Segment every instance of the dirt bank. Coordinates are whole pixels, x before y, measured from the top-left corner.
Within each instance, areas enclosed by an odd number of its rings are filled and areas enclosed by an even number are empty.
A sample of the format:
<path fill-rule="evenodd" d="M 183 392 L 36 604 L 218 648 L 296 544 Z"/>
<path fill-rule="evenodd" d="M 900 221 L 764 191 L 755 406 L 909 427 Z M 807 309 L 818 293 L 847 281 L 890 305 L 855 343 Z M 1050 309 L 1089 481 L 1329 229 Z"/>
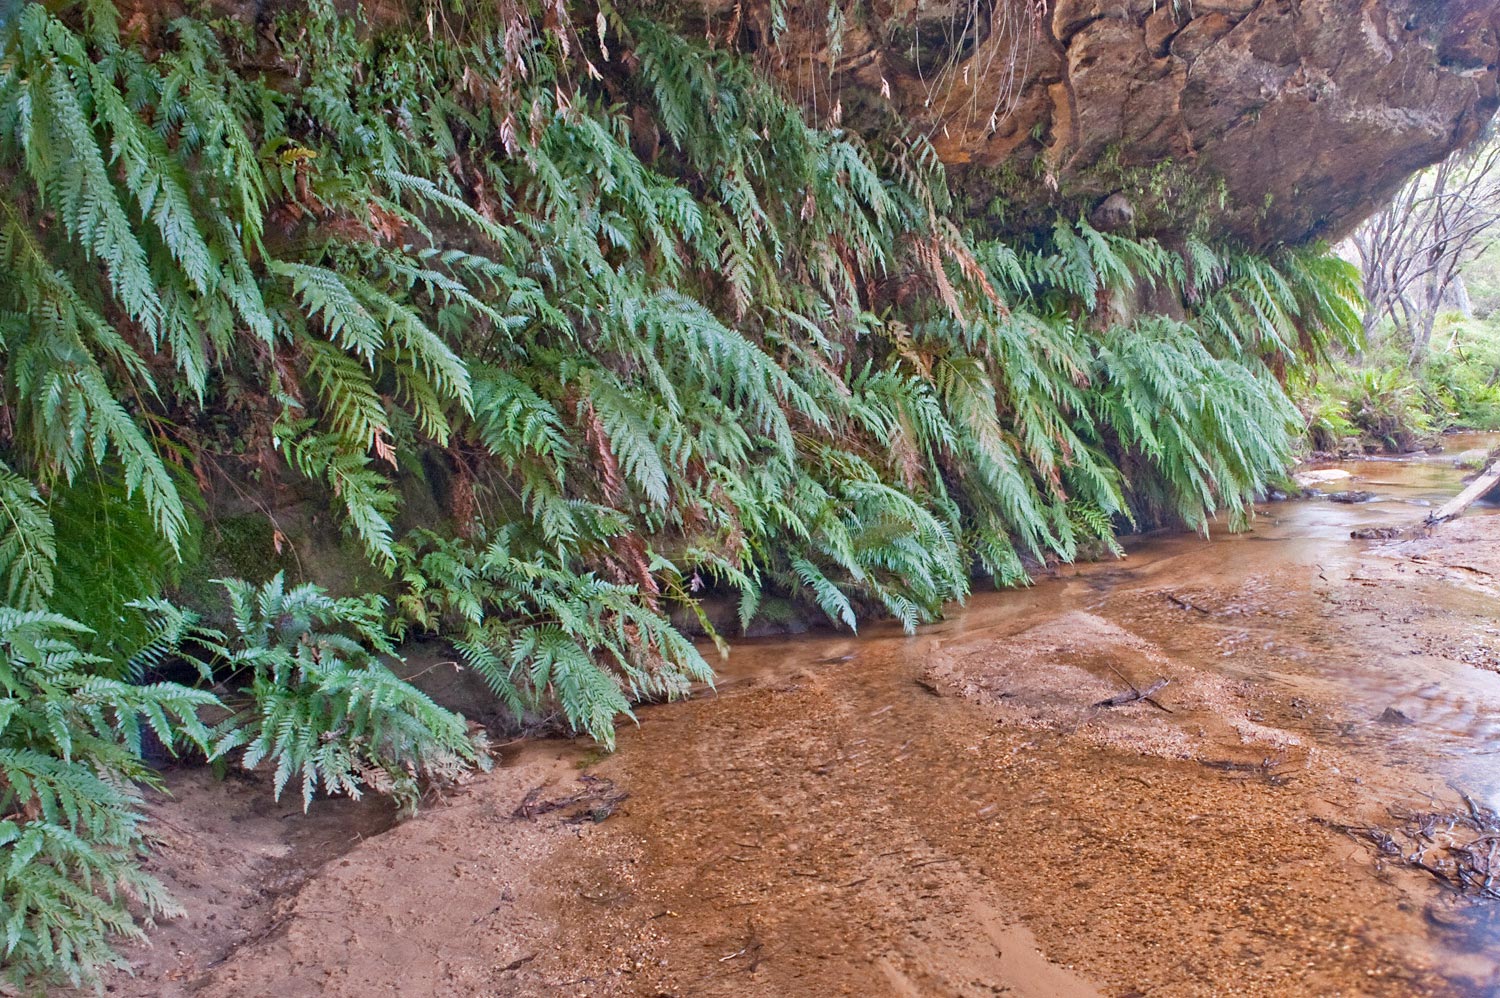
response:
<path fill-rule="evenodd" d="M 130 946 L 123 952 L 135 977 L 119 974 L 109 980 L 109 994 L 145 998 L 188 995 L 238 948 L 254 943 L 272 930 L 280 902 L 294 895 L 328 860 L 345 854 L 362 841 L 381 835 L 396 824 L 395 808 L 386 800 L 318 800 L 305 816 L 298 800 L 274 801 L 268 779 L 232 770 L 222 781 L 205 768 L 183 766 L 164 773 L 167 791 L 146 793 L 147 838 L 153 848 L 145 867 L 166 883 L 188 914 L 150 928 L 150 945 Z"/>
<path fill-rule="evenodd" d="M 417 818 L 332 857 L 293 891 L 233 895 L 259 914 L 236 923 L 242 945 L 177 962 L 153 959 L 115 994 L 287 995 L 900 996 L 1485 995 L 1500 985 L 1492 938 L 1422 875 L 1386 863 L 1329 824 L 1381 823 L 1391 806 L 1464 787 L 1492 803 L 1500 790 L 1484 757 L 1500 734 L 1500 680 L 1488 655 L 1497 631 L 1490 586 L 1500 571 L 1500 517 L 1475 515 L 1414 543 L 1350 542 L 1350 524 L 1414 519 L 1416 498 L 1399 496 L 1383 507 L 1305 503 L 1272 508 L 1250 534 L 1213 541 L 1164 537 L 1139 542 L 1126 562 L 1070 568 L 1024 592 L 984 596 L 914 639 L 881 628 L 863 637 L 744 643 L 716 695 L 644 711 L 615 756 L 600 760 L 571 745 L 534 745 Z M 517 817 L 517 809 L 587 790 L 630 794 L 622 803 Z M 211 851 L 191 873 L 233 894 L 250 863 L 214 865 Z M 188 839 L 165 842 L 157 864 L 175 876 Z M 223 831 L 214 852 L 239 857 L 238 826 Z M 1098 705 L 1166 679 L 1150 700 Z M 157 946 L 187 948 L 192 933 L 177 926 Z M 579 784 L 585 772 L 612 784 Z"/>

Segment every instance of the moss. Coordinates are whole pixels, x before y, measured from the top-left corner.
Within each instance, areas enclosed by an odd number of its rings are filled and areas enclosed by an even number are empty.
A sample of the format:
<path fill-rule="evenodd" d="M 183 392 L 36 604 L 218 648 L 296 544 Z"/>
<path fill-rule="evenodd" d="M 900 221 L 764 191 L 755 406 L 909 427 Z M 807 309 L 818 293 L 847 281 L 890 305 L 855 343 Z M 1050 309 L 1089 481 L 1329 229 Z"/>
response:
<path fill-rule="evenodd" d="M 263 515 L 248 514 L 221 518 L 209 532 L 207 561 L 211 561 L 226 574 L 244 578 L 268 577 L 281 570 L 296 570 L 288 551 L 277 553 L 276 530 L 270 519 Z"/>
<path fill-rule="evenodd" d="M 1126 165 L 1120 151 L 1113 147 L 1104 154 L 1095 168 L 1071 180 L 1061 193 L 1063 199 L 1086 212 L 1098 198 L 1117 191 L 1123 192 L 1131 201 L 1136 213 L 1135 230 L 1142 234 L 1176 234 L 1206 237 L 1216 232 L 1216 221 L 1231 209 L 1227 186 L 1221 177 L 1170 159 L 1143 165 Z"/>
<path fill-rule="evenodd" d="M 314 582 L 337 596 L 386 591 L 391 582 L 372 564 L 356 542 L 339 530 L 332 514 L 316 510 L 311 503 L 278 511 L 274 520 L 264 512 L 219 514 L 204 530 L 200 556 L 187 563 L 173 594 L 180 602 L 198 609 L 221 607 L 224 601 L 217 579 L 238 578 L 260 584 L 282 571 L 291 582 Z"/>
<path fill-rule="evenodd" d="M 1045 185 L 1046 161 L 1039 155 L 1027 160 L 1017 155 L 996 166 L 966 167 L 962 172 L 958 213 L 982 226 L 988 234 L 1024 244 L 1029 238 L 1049 232 L 1057 217 L 1072 219 L 1086 216 L 1107 196 L 1119 191 L 1129 199 L 1135 212 L 1134 232 L 1142 236 L 1190 235 L 1209 242 L 1220 242 L 1217 222 L 1233 209 L 1224 179 L 1172 160 L 1145 165 L 1127 165 L 1119 147 L 1109 147 L 1092 169 L 1071 176 L 1038 208 L 1037 191 Z"/>

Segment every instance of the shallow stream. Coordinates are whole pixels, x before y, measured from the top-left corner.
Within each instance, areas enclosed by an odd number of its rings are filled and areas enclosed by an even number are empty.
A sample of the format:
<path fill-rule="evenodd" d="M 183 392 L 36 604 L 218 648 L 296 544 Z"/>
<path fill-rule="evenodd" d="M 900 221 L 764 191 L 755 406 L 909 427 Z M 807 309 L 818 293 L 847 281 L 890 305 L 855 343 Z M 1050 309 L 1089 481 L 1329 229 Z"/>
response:
<path fill-rule="evenodd" d="M 673 913 L 633 938 L 642 963 L 670 966 L 639 994 L 1500 995 L 1500 938 L 1495 921 L 1336 829 L 1392 821 L 1388 809 L 1453 803 L 1458 789 L 1500 806 L 1500 649 L 1493 548 L 1441 569 L 1420 556 L 1390 558 L 1349 536 L 1352 528 L 1411 524 L 1462 487 L 1452 454 L 1493 442 L 1480 436 L 1448 440 L 1440 456 L 1345 463 L 1355 480 L 1326 486 L 1375 492 L 1374 500 L 1350 505 L 1319 498 L 1267 504 L 1248 532 L 1135 537 L 1124 560 L 1066 567 L 1023 592 L 983 593 L 913 638 L 882 626 L 855 636 L 740 641 L 712 697 L 648 709 L 600 771 L 631 790 L 630 807 L 601 830 L 596 884 L 618 883 L 628 864 L 633 890 L 569 931 L 597 933 L 602 921 L 628 936 L 645 906 Z M 1154 701 L 1100 709 L 1100 700 L 1163 680 Z"/>

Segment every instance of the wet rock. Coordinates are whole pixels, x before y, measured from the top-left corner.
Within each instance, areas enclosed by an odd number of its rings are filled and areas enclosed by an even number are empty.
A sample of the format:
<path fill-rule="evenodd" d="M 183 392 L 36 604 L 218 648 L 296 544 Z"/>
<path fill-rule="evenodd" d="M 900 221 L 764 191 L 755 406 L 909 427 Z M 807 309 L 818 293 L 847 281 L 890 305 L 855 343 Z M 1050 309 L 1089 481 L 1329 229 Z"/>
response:
<path fill-rule="evenodd" d="M 1477 470 L 1485 466 L 1489 452 L 1481 448 L 1477 448 L 1464 451 L 1455 456 L 1453 460 L 1455 466 L 1464 469 Z"/>
<path fill-rule="evenodd" d="M 1354 539 L 1372 539 L 1379 540 L 1400 538 L 1404 532 L 1401 527 L 1368 527 L 1351 530 L 1350 537 Z"/>
<path fill-rule="evenodd" d="M 1129 199 L 1120 191 L 1108 196 L 1090 215 L 1090 224 L 1102 231 L 1112 231 L 1126 228 L 1133 224 L 1135 217 L 1134 208 Z"/>
<path fill-rule="evenodd" d="M 1376 498 L 1376 494 L 1368 491 L 1353 490 L 1332 493 L 1328 494 L 1327 499 L 1332 502 L 1348 504 L 1357 504 L 1371 501 Z"/>
<path fill-rule="evenodd" d="M 1338 446 L 1339 458 L 1344 459 L 1356 458 L 1363 455 L 1366 450 L 1366 443 L 1356 436 L 1341 438 Z"/>
<path fill-rule="evenodd" d="M 1343 469 L 1320 469 L 1294 474 L 1293 479 L 1297 485 L 1307 488 L 1349 479 L 1353 477 L 1351 472 Z"/>
<path fill-rule="evenodd" d="M 1414 720 L 1404 712 L 1393 706 L 1388 706 L 1376 720 L 1380 723 L 1397 726 L 1405 726 L 1413 724 Z"/>

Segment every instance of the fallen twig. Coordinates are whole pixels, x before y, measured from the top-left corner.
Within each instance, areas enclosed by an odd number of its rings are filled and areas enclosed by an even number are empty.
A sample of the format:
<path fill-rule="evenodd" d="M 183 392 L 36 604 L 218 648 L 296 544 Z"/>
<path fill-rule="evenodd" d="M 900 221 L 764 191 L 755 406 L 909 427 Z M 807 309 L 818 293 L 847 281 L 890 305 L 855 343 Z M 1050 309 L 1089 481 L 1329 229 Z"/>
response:
<path fill-rule="evenodd" d="M 752 921 L 747 921 L 745 945 L 739 950 L 719 958 L 718 962 L 722 963 L 749 955 L 750 963 L 745 969 L 752 974 L 757 968 L 760 962 L 763 943 L 759 938 Z"/>
<path fill-rule="evenodd" d="M 528 819 L 578 805 L 584 805 L 580 810 L 563 819 L 571 824 L 587 821 L 601 822 L 610 816 L 629 796 L 628 792 L 617 791 L 615 783 L 607 778 L 584 774 L 577 779 L 585 788 L 569 795 L 549 800 L 543 799 L 546 783 L 530 790 L 512 814 L 515 819 Z"/>
<path fill-rule="evenodd" d="M 1371 826 L 1355 826 L 1324 820 L 1319 823 L 1372 845 L 1387 859 L 1427 873 L 1441 884 L 1460 894 L 1491 901 L 1500 901 L 1500 884 L 1495 883 L 1500 874 L 1500 814 L 1477 802 L 1468 794 L 1460 793 L 1464 808 L 1444 811 L 1390 812 L 1401 825 L 1390 829 Z"/>
<path fill-rule="evenodd" d="M 1169 592 L 1164 594 L 1168 600 L 1184 609 L 1197 612 L 1206 615 L 1212 615 L 1212 611 L 1206 608 L 1197 605 L 1172 593 Z"/>
<path fill-rule="evenodd" d="M 959 862 L 958 858 L 936 858 L 917 863 L 910 864 L 909 869 L 916 869 L 934 865 L 953 863 Z"/>
<path fill-rule="evenodd" d="M 1116 695 L 1094 703 L 1091 707 L 1098 708 L 1110 708 L 1122 706 L 1141 701 L 1147 702 L 1159 709 L 1166 711 L 1168 709 L 1151 699 L 1171 682 L 1165 678 L 1161 678 L 1143 690 L 1132 686 L 1130 691 Z"/>

